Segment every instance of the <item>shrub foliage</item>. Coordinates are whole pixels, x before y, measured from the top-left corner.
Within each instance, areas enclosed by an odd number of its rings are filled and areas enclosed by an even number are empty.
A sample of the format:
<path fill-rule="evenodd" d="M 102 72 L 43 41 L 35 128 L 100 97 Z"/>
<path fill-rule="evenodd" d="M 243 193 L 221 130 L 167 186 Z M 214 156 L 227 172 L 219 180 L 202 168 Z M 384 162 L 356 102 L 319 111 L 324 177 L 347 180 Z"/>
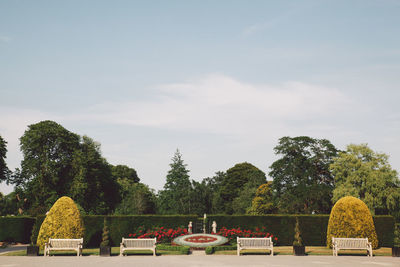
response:
<path fill-rule="evenodd" d="M 378 247 L 378 240 L 373 220 L 370 211 L 364 202 L 354 197 L 349 196 L 341 198 L 332 209 L 329 220 L 327 234 L 327 246 L 332 247 L 332 237 L 359 238 L 363 238 L 367 237 L 369 242 L 371 242 L 374 249 Z"/>
<path fill-rule="evenodd" d="M 47 242 L 49 238 L 82 238 L 84 234 L 84 227 L 83 222 L 78 209 L 74 202 L 71 198 L 67 197 L 62 197 L 58 199 L 48 213 L 40 228 L 39 233 L 37 240 L 37 245 L 41 247 Z"/>

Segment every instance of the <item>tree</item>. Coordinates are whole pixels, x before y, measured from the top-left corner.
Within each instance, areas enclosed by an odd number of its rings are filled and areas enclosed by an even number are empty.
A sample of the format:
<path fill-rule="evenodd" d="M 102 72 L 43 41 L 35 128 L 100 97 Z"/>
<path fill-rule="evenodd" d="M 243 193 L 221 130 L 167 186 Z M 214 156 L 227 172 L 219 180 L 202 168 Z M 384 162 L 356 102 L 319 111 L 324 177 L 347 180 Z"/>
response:
<path fill-rule="evenodd" d="M 33 209 L 40 213 L 46 212 L 51 205 L 61 196 L 65 195 L 68 191 L 68 184 L 72 179 L 71 166 L 74 151 L 79 148 L 79 136 L 70 132 L 60 125 L 52 121 L 43 121 L 36 124 L 29 125 L 23 136 L 20 139 L 21 150 L 23 155 L 23 159 L 21 163 L 21 173 L 14 180 L 17 186 L 21 185 L 28 192 L 28 199 Z"/>
<path fill-rule="evenodd" d="M 168 214 L 189 214 L 192 212 L 190 208 L 190 200 L 191 184 L 188 173 L 190 171 L 186 169 L 187 165 L 183 161 L 182 156 L 177 148 L 170 166 L 171 168 L 168 172 L 166 178 L 166 182 L 164 186 L 164 190 L 159 193 L 159 208 L 161 213 Z"/>
<path fill-rule="evenodd" d="M 122 199 L 130 192 L 132 184 L 139 183 L 140 180 L 135 169 L 129 167 L 125 165 L 117 165 L 111 167 L 111 171 L 113 179 L 115 182 L 116 180 L 120 187 L 120 194 Z"/>
<path fill-rule="evenodd" d="M 113 177 L 111 171 L 111 165 L 101 156 L 100 145 L 87 136 L 83 136 L 79 148 L 74 151 L 71 173 L 74 175 L 68 191 L 70 196 L 87 212 L 91 214 L 109 214 L 113 212 L 115 207 L 120 201 L 119 190 L 119 186 L 117 182 Z"/>
<path fill-rule="evenodd" d="M 251 207 L 247 212 L 248 214 L 259 215 L 275 213 L 276 212 L 276 208 L 274 203 L 272 187 L 272 182 L 270 181 L 266 183 L 259 186 L 256 192 L 256 196 L 253 198 Z"/>
<path fill-rule="evenodd" d="M 137 215 L 148 214 L 155 214 L 156 212 L 155 194 L 147 185 L 140 183 L 133 183 L 129 186 L 128 191 L 122 201 L 117 207 L 114 214 L 121 214 L 128 215 L 133 214 Z"/>
<path fill-rule="evenodd" d="M 20 138 L 21 150 L 23 154 L 23 159 L 21 163 L 21 170 L 16 170 L 10 178 L 11 182 L 23 191 L 23 195 L 26 200 L 25 207 L 30 215 L 42 214 L 46 213 L 53 203 L 61 196 L 69 196 L 75 199 L 78 205 L 88 212 L 93 214 L 104 214 L 112 212 L 119 201 L 119 186 L 113 178 L 111 172 L 111 165 L 101 156 L 100 145 L 84 135 L 82 138 L 77 134 L 70 132 L 60 125 L 52 121 L 43 121 L 36 124 L 29 125 L 23 136 Z"/>
<path fill-rule="evenodd" d="M 298 137 L 283 137 L 279 140 L 279 144 L 274 148 L 275 154 L 283 156 L 270 166 L 271 170 L 269 174 L 273 179 L 273 183 L 272 187 L 274 191 L 278 207 L 280 212 L 289 213 L 329 213 L 332 205 L 331 201 L 333 186 L 333 178 L 329 170 L 329 166 L 332 162 L 338 151 L 327 139 L 315 139 L 305 136 Z"/>
<path fill-rule="evenodd" d="M 378 211 L 388 211 L 392 212 L 399 211 L 400 204 L 400 183 L 396 171 L 392 169 L 388 161 L 388 155 L 381 153 L 377 153 L 373 151 L 365 144 L 358 145 L 350 144 L 345 152 L 341 152 L 334 160 L 330 166 L 334 179 L 336 187 L 333 191 L 332 201 L 336 201 L 345 196 L 353 196 L 358 198 L 365 202 L 373 215 Z"/>
<path fill-rule="evenodd" d="M 227 170 L 226 175 L 220 187 L 220 194 L 224 204 L 223 206 L 224 208 L 223 212 L 228 214 L 237 213 L 245 213 L 246 209 L 251 206 L 251 202 L 255 195 L 256 189 L 262 184 L 266 182 L 266 178 L 265 173 L 260 170 L 256 167 L 249 163 L 245 162 L 237 164 L 233 167 Z"/>
<path fill-rule="evenodd" d="M 6 146 L 7 142 L 0 136 L 0 183 L 1 181 L 5 181 L 8 179 L 10 172 L 5 161 L 6 157 L 7 150 Z"/>

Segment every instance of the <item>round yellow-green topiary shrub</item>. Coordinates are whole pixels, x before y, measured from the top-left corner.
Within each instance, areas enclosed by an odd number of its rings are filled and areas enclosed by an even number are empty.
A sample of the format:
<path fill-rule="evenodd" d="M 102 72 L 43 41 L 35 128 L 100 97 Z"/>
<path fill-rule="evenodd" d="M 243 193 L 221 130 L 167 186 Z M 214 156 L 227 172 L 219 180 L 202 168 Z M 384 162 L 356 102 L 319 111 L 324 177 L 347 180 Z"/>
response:
<path fill-rule="evenodd" d="M 332 248 L 332 237 L 355 238 L 368 238 L 368 241 L 372 243 L 373 250 L 378 247 L 378 241 L 373 220 L 370 212 L 366 204 L 359 199 L 351 196 L 347 196 L 338 200 L 332 209 L 330 215 L 327 232 L 327 246 Z"/>
<path fill-rule="evenodd" d="M 49 238 L 82 238 L 84 234 L 84 227 L 82 219 L 79 211 L 76 205 L 72 199 L 65 196 L 58 199 L 47 214 L 47 215 L 40 228 L 37 241 L 37 245 L 43 248 L 44 244 L 48 242 Z"/>

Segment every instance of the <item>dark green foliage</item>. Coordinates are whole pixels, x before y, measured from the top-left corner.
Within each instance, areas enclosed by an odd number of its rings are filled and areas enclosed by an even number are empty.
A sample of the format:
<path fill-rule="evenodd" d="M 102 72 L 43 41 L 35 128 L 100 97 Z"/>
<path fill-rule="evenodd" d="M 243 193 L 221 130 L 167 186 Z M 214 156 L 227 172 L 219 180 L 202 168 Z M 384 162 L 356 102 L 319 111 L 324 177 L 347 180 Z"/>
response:
<path fill-rule="evenodd" d="M 327 227 L 329 220 L 329 215 L 298 215 L 301 234 L 302 234 L 303 244 L 309 246 L 325 246 L 326 242 Z"/>
<path fill-rule="evenodd" d="M 164 244 L 160 244 L 156 245 L 156 247 L 157 250 L 175 251 L 180 251 L 180 254 L 184 255 L 188 255 L 190 250 L 190 247 L 188 246 L 174 246 Z"/>
<path fill-rule="evenodd" d="M 168 171 L 166 178 L 166 182 L 164 186 L 164 190 L 159 192 L 159 199 L 158 204 L 159 213 L 164 214 L 192 214 L 190 207 L 190 201 L 191 183 L 188 175 L 189 171 L 186 164 L 184 164 L 181 153 L 177 149 L 170 165 L 171 169 Z"/>
<path fill-rule="evenodd" d="M 18 242 L 23 243 L 30 243 L 31 232 L 35 222 L 35 218 L 22 216 L 12 216 L 8 217 L 0 217 L 0 241 Z"/>
<path fill-rule="evenodd" d="M 193 221 L 197 220 L 197 216 L 193 215 L 140 215 L 138 216 L 109 216 L 110 240 L 112 245 L 116 245 L 120 244 L 122 237 L 128 237 L 129 234 L 134 232 L 139 226 L 143 226 L 146 230 L 155 228 L 156 227 L 172 228 L 172 229 L 180 227 L 183 228 L 187 228 L 189 221 Z"/>
<path fill-rule="evenodd" d="M 0 136 L 0 181 L 4 181 L 8 179 L 10 172 L 7 166 L 5 161 L 7 150 L 6 146 L 7 142 Z"/>
<path fill-rule="evenodd" d="M 255 230 L 256 227 L 266 227 L 266 231 L 273 235 L 278 237 L 278 245 L 292 245 L 294 235 L 295 219 L 295 215 L 261 215 L 257 216 L 243 215 L 207 215 L 209 222 L 216 221 L 218 230 L 219 229 L 224 226 L 229 229 L 239 227 L 246 230 Z"/>
<path fill-rule="evenodd" d="M 117 166 L 112 166 L 112 175 L 115 180 L 121 179 L 122 180 L 126 180 L 132 183 L 137 183 L 141 180 L 140 179 L 137 174 L 136 170 L 125 165 L 115 165 Z"/>
<path fill-rule="evenodd" d="M 209 222 L 216 221 L 219 229 L 224 226 L 228 228 L 237 228 L 253 230 L 257 227 L 266 227 L 266 230 L 278 237 L 278 245 L 283 246 L 290 246 L 293 244 L 294 230 L 297 216 L 299 219 L 299 227 L 302 234 L 303 243 L 309 246 L 326 246 L 327 227 L 329 219 L 329 215 L 265 215 L 261 216 L 237 215 L 207 215 Z M 145 230 L 163 226 L 167 228 L 187 227 L 189 221 L 196 221 L 199 217 L 188 215 L 175 216 L 169 215 L 144 215 L 142 216 L 107 216 L 109 224 L 110 236 L 110 242 L 112 246 L 117 246 L 120 244 L 122 237 L 126 237 L 140 226 L 144 226 Z M 84 247 L 98 247 L 101 241 L 102 235 L 102 230 L 105 216 L 88 215 L 83 217 L 83 220 L 85 228 Z M 392 216 L 374 216 L 373 218 L 379 242 L 379 246 L 389 247 L 393 246 L 394 219 Z M 1 222 L 6 218 L 16 219 L 14 234 L 9 236 L 14 237 L 22 232 L 27 231 L 26 241 L 29 242 L 31 227 L 25 228 L 23 223 L 17 222 L 19 220 L 24 220 L 23 217 L 2 217 L 0 220 L 0 226 L 9 225 L 9 221 Z M 45 216 L 38 216 L 31 236 L 35 236 L 35 231 L 39 231 L 40 226 Z M 4 232 L 4 228 L 0 227 L 0 237 L 5 236 L 8 231 Z M 34 220 L 31 218 L 33 224 Z"/>
<path fill-rule="evenodd" d="M 255 195 L 257 188 L 262 184 L 266 183 L 266 178 L 265 173 L 260 170 L 256 167 L 249 163 L 246 162 L 237 164 L 233 167 L 227 170 L 226 175 L 223 180 L 220 187 L 220 193 L 222 201 L 223 209 L 223 213 L 230 214 L 234 213 L 238 214 L 242 214 L 246 213 L 247 208 L 251 207 L 251 203 Z"/>
<path fill-rule="evenodd" d="M 103 157 L 101 156 L 100 145 L 87 136 L 83 136 L 81 142 L 79 149 L 74 152 L 72 166 L 72 173 L 75 175 L 69 188 L 69 194 L 88 214 L 108 214 L 112 212 L 119 201 L 120 203 L 119 189 L 119 185 L 113 178 L 111 172 L 111 167 Z"/>
<path fill-rule="evenodd" d="M 29 125 L 23 136 L 20 139 L 21 150 L 23 154 L 23 159 L 21 163 L 21 172 L 19 177 L 15 177 L 15 181 L 13 181 L 17 186 L 21 185 L 26 189 L 28 201 L 33 209 L 43 207 L 44 211 L 52 206 L 60 196 L 66 195 L 69 187 L 68 185 L 74 176 L 70 173 L 73 152 L 79 147 L 79 136 L 70 132 L 57 123 L 50 121 L 43 121 L 36 124 Z"/>
<path fill-rule="evenodd" d="M 100 145 L 84 135 L 82 138 L 77 134 L 70 132 L 60 125 L 52 121 L 43 121 L 29 126 L 20 140 L 21 150 L 23 154 L 23 159 L 21 163 L 21 171 L 17 170 L 10 178 L 10 182 L 23 189 L 23 196 L 26 200 L 24 204 L 26 213 L 33 215 L 44 214 L 55 202 L 60 196 L 71 196 L 87 213 L 104 214 L 111 213 L 119 201 L 119 186 L 112 176 L 111 167 L 101 155 Z"/>
<path fill-rule="evenodd" d="M 132 183 L 127 187 L 127 191 L 122 201 L 117 207 L 114 214 L 121 215 L 135 215 L 152 214 L 156 214 L 156 197 L 153 191 L 147 185 L 140 183 Z"/>
<path fill-rule="evenodd" d="M 333 178 L 329 170 L 329 166 L 332 162 L 338 151 L 328 140 L 322 139 L 315 139 L 305 136 L 298 137 L 283 137 L 279 140 L 279 144 L 274 148 L 275 154 L 281 155 L 281 158 L 274 162 L 270 167 L 271 171 L 269 174 L 273 179 L 273 190 L 275 191 L 278 208 L 280 213 L 306 213 L 311 214 L 312 212 L 329 214 L 332 205 L 331 201 L 333 186 Z"/>
<path fill-rule="evenodd" d="M 400 223 L 396 223 L 395 225 L 394 234 L 394 239 L 393 246 L 396 247 L 400 247 Z"/>
<path fill-rule="evenodd" d="M 392 216 L 384 215 L 375 215 L 377 216 L 373 216 L 373 219 L 377 236 L 378 237 L 379 247 L 392 247 L 394 242 L 394 238 L 395 222 L 393 217 Z"/>

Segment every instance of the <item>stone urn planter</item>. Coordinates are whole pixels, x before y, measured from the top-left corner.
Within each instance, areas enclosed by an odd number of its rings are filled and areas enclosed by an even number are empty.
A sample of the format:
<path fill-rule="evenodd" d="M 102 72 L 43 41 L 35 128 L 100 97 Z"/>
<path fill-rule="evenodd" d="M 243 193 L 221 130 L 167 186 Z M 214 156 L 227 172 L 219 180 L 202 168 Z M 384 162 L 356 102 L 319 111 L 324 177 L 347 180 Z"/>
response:
<path fill-rule="evenodd" d="M 109 246 L 100 246 L 100 256 L 111 256 L 111 247 Z"/>
<path fill-rule="evenodd" d="M 392 247 L 392 256 L 395 257 L 400 257 L 400 247 Z"/>
<path fill-rule="evenodd" d="M 38 256 L 39 254 L 39 247 L 37 246 L 31 245 L 27 247 L 27 256 Z"/>
<path fill-rule="evenodd" d="M 293 246 L 293 252 L 295 256 L 303 256 L 307 255 L 305 253 L 305 246 Z"/>

